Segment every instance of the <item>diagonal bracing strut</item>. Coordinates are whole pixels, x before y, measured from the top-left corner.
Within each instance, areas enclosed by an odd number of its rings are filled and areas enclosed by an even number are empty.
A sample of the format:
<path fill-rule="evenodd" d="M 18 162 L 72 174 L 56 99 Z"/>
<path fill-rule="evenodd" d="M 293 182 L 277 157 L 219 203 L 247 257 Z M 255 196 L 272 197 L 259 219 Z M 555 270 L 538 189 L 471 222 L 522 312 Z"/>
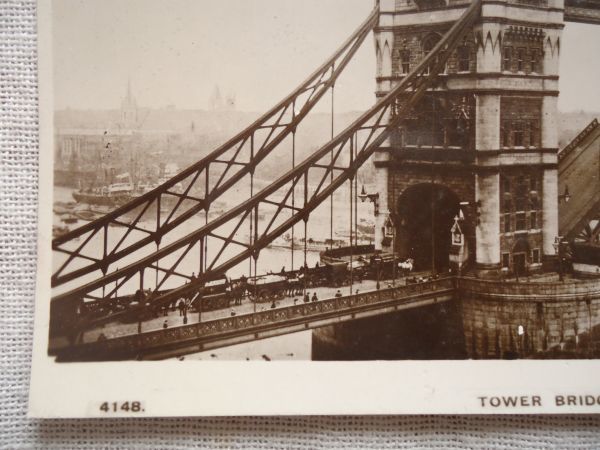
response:
<path fill-rule="evenodd" d="M 125 257 L 150 245 L 158 244 L 164 236 L 203 210 L 207 213 L 211 203 L 247 175 L 288 136 L 293 133 L 313 107 L 334 84 L 376 23 L 379 11 L 376 7 L 369 16 L 334 54 L 294 91 L 254 123 L 207 156 L 151 191 L 134 199 L 102 217 L 54 239 L 51 246 L 56 253 L 66 254 L 67 258 L 53 274 L 51 284 L 55 287 L 95 272 L 99 275 L 106 275 Z M 120 229 L 125 228 L 124 234 L 114 243 L 109 237 L 110 225 L 119 225 Z M 141 219 L 156 207 L 156 215 L 149 225 L 142 226 Z M 171 201 L 165 219 L 161 219 L 161 207 L 165 213 L 166 199 Z M 101 245 L 94 246 L 96 239 L 101 239 Z M 132 233 L 135 229 L 138 233 L 134 240 Z M 96 255 L 97 247 L 102 248 L 102 252 Z M 79 239 L 84 241 L 75 246 Z M 203 191 L 200 195 L 195 191 Z"/>
<path fill-rule="evenodd" d="M 176 271 L 178 263 L 198 242 L 224 225 L 235 228 L 249 217 L 254 221 L 254 234 L 251 244 L 236 247 L 233 256 L 223 257 L 223 248 L 237 245 L 231 239 L 223 238 L 223 247 L 208 265 L 211 269 L 199 275 L 196 280 L 166 292 L 154 292 L 149 300 L 153 307 L 168 303 L 193 293 L 207 281 L 223 275 L 228 270 L 250 257 L 257 258 L 260 251 L 275 239 L 300 221 L 307 221 L 310 214 L 343 184 L 354 177 L 359 167 L 380 147 L 409 111 L 434 84 L 438 74 L 443 68 L 450 54 L 478 17 L 481 0 L 473 0 L 461 17 L 444 36 L 427 56 L 379 102 L 333 139 L 295 167 L 249 199 L 197 230 L 133 264 L 65 294 L 54 297 L 51 301 L 56 302 L 87 296 L 110 283 L 123 283 L 136 277 L 143 277 L 143 270 L 165 257 L 182 252 L 178 260 L 166 271 L 159 287 Z M 298 186 L 303 188 L 303 202 L 296 207 L 289 203 L 289 196 Z M 259 229 L 259 217 L 261 212 L 270 214 L 271 220 Z M 116 313 L 87 324 L 113 321 L 122 313 Z M 292 209 L 292 215 L 281 213 Z"/>

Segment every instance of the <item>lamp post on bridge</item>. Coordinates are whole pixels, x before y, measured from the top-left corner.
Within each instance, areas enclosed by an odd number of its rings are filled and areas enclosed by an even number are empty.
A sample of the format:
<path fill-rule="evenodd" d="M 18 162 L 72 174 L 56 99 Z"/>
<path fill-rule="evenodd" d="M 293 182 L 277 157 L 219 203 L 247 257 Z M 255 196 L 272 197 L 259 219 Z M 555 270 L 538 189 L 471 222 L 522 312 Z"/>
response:
<path fill-rule="evenodd" d="M 361 192 L 358 196 L 363 204 L 366 200 L 374 204 L 375 228 L 375 238 L 377 234 L 376 232 L 377 224 L 377 218 L 379 215 L 379 203 L 380 193 L 367 193 L 363 184 L 362 187 Z"/>
<path fill-rule="evenodd" d="M 567 186 L 566 184 L 565 189 L 563 194 L 560 194 L 559 193 L 558 198 L 560 204 L 564 199 L 565 204 L 566 203 L 570 202 L 571 196 L 569 192 L 568 185 Z"/>
<path fill-rule="evenodd" d="M 380 194 L 378 192 L 376 193 L 367 193 L 363 184 L 362 187 L 361 192 L 358 196 L 361 200 L 361 202 L 365 202 L 367 200 L 370 202 L 374 203 L 374 213 L 376 217 L 379 213 L 379 198 Z"/>
<path fill-rule="evenodd" d="M 553 246 L 558 257 L 558 265 L 559 281 L 564 282 L 564 275 L 563 262 L 565 254 L 565 249 L 569 242 L 565 240 L 563 236 L 556 236 L 554 241 Z"/>
<path fill-rule="evenodd" d="M 377 227 L 377 218 L 379 215 L 379 203 L 380 193 L 367 193 L 363 184 L 361 192 L 358 196 L 362 202 L 368 201 L 374 204 L 374 213 L 376 222 L 375 227 Z M 376 255 L 372 261 L 374 263 L 376 270 L 376 289 L 379 290 L 380 288 L 380 277 L 381 265 L 382 259 L 380 255 Z M 384 227 L 384 234 L 386 234 L 388 221 L 392 222 L 388 213 L 388 218 Z"/>
<path fill-rule="evenodd" d="M 378 255 L 377 255 L 373 258 L 373 262 L 375 266 L 376 270 L 376 289 L 380 291 L 380 275 L 382 258 Z"/>
<path fill-rule="evenodd" d="M 555 237 L 553 245 L 555 252 L 558 257 L 558 265 L 559 281 L 564 281 L 564 276 L 563 263 L 565 246 L 568 245 L 568 241 L 565 240 L 563 236 L 560 235 Z M 571 196 L 569 192 L 568 185 L 565 185 L 565 189 L 563 194 L 558 194 L 558 201 L 560 204 L 563 200 L 566 203 L 570 202 Z"/>
<path fill-rule="evenodd" d="M 396 250 L 396 229 L 394 221 L 391 216 L 390 212 L 388 210 L 386 221 L 384 225 L 385 233 L 385 238 L 392 238 L 392 244 L 393 266 L 393 276 L 392 285 L 395 286 L 396 274 L 397 267 L 396 255 L 395 248 Z"/>

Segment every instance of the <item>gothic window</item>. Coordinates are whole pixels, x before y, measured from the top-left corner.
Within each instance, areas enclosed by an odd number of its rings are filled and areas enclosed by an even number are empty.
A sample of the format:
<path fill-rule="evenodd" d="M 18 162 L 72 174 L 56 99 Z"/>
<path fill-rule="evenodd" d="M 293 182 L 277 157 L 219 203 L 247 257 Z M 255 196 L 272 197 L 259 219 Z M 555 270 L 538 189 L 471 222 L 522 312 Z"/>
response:
<path fill-rule="evenodd" d="M 520 175 L 517 179 L 517 183 L 516 190 L 517 196 L 522 197 L 526 196 L 527 190 L 527 185 L 526 178 L 522 175 Z"/>
<path fill-rule="evenodd" d="M 510 196 L 510 194 L 505 194 L 505 197 L 503 203 L 503 211 L 506 212 L 511 212 L 512 206 L 512 200 Z"/>
<path fill-rule="evenodd" d="M 540 136 L 539 123 L 537 120 L 503 120 L 501 126 L 501 147 L 525 147 L 529 146 L 538 148 Z"/>
<path fill-rule="evenodd" d="M 509 214 L 512 210 L 512 201 L 511 186 L 510 179 L 504 175 L 502 178 L 502 211 Z"/>
<path fill-rule="evenodd" d="M 502 122 L 501 133 L 501 146 L 504 147 L 510 147 L 510 122 L 508 121 L 504 121 Z"/>
<path fill-rule="evenodd" d="M 533 147 L 538 147 L 539 145 L 539 122 L 536 120 L 532 120 L 528 122 L 529 130 L 529 145 Z"/>
<path fill-rule="evenodd" d="M 404 74 L 408 74 L 410 70 L 410 59 L 411 53 L 409 49 L 404 49 L 400 51 L 401 67 L 401 73 Z"/>
<path fill-rule="evenodd" d="M 525 177 L 519 175 L 517 182 L 515 196 L 515 211 L 525 211 L 527 208 L 527 189 L 528 185 L 526 182 Z"/>
<path fill-rule="evenodd" d="M 439 36 L 434 34 L 433 34 L 426 37 L 423 42 L 423 50 L 424 56 L 425 56 L 431 52 L 431 51 L 435 46 L 439 40 Z"/>
<path fill-rule="evenodd" d="M 508 33 L 504 35 L 504 45 L 502 49 L 502 71 L 526 73 L 543 73 L 543 54 L 540 47 L 541 43 L 537 38 L 543 35 L 543 31 L 539 30 L 533 34 L 537 39 L 525 39 L 518 34 Z"/>
<path fill-rule="evenodd" d="M 539 207 L 539 200 L 537 196 L 532 196 L 530 200 L 530 206 L 532 210 L 538 209 Z"/>
<path fill-rule="evenodd" d="M 511 71 L 512 69 L 512 47 L 504 47 L 503 52 L 503 70 L 507 71 Z"/>
<path fill-rule="evenodd" d="M 423 53 L 423 57 L 426 57 L 433 49 L 440 39 L 440 35 L 436 34 L 430 34 L 423 40 L 422 45 Z M 440 73 L 443 73 L 445 69 L 443 67 L 440 71 Z M 429 72 L 427 69 L 427 73 Z"/>
<path fill-rule="evenodd" d="M 532 262 L 538 264 L 536 263 L 540 263 L 540 250 L 538 249 L 533 249 L 532 252 Z"/>
<path fill-rule="evenodd" d="M 524 197 L 519 196 L 519 197 L 516 198 L 515 203 L 515 210 L 518 211 L 525 211 L 526 209 L 526 201 Z"/>
<path fill-rule="evenodd" d="M 511 187 L 510 178 L 506 177 L 503 177 L 503 188 L 505 193 L 510 193 L 511 189 Z"/>
<path fill-rule="evenodd" d="M 525 61 L 526 49 L 524 48 L 518 48 L 517 51 L 517 71 L 522 72 L 526 71 L 525 70 Z"/>
<path fill-rule="evenodd" d="M 530 121 L 525 121 L 523 124 L 524 131 L 524 135 L 523 144 L 525 147 L 533 145 L 531 143 L 533 137 L 532 128 L 532 122 Z"/>
<path fill-rule="evenodd" d="M 530 229 L 537 229 L 538 227 L 537 213 L 536 211 L 532 211 L 530 214 Z"/>
<path fill-rule="evenodd" d="M 391 67 L 392 61 L 390 47 L 387 41 L 385 41 L 383 49 L 382 54 L 381 75 L 386 77 L 391 76 L 392 72 L 392 68 Z"/>
<path fill-rule="evenodd" d="M 531 191 L 538 191 L 539 183 L 538 179 L 536 176 L 532 176 L 530 180 L 530 187 Z"/>
<path fill-rule="evenodd" d="M 539 72 L 539 56 L 540 52 L 538 48 L 534 48 L 530 49 L 530 71 L 535 73 Z"/>
<path fill-rule="evenodd" d="M 519 121 L 515 121 L 513 124 L 513 146 L 517 147 L 521 147 L 524 146 L 524 136 L 523 123 Z"/>
<path fill-rule="evenodd" d="M 506 214 L 504 217 L 504 232 L 506 233 L 510 233 L 511 231 L 511 216 L 510 214 Z"/>
<path fill-rule="evenodd" d="M 527 229 L 526 218 L 526 214 L 524 213 L 517 213 L 515 216 L 515 230 L 518 231 L 526 230 Z"/>
<path fill-rule="evenodd" d="M 508 268 L 510 264 L 510 254 L 508 253 L 503 253 L 502 256 L 502 267 Z"/>
<path fill-rule="evenodd" d="M 458 72 L 468 72 L 470 69 L 470 50 L 467 45 L 463 45 L 458 48 L 457 52 L 458 60 Z"/>

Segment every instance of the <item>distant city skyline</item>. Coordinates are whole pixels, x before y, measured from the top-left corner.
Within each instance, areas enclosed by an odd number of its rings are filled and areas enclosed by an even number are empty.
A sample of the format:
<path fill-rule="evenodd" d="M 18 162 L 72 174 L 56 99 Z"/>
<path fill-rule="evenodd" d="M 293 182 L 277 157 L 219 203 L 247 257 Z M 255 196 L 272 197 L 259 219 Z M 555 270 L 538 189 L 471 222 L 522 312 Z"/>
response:
<path fill-rule="evenodd" d="M 158 0 L 104 0 L 99 8 L 97 0 L 55 0 L 53 13 L 55 109 L 118 109 L 126 93 L 129 79 L 138 107 L 145 108 L 210 109 L 216 85 L 224 96 L 235 96 L 235 109 L 250 112 L 265 111 L 291 91 L 332 53 L 366 17 L 373 6 L 372 0 L 205 0 L 201 1 L 177 0 L 166 2 Z M 597 82 L 600 71 L 600 60 L 589 56 L 600 54 L 600 27 L 568 23 L 562 36 L 559 108 L 563 111 L 598 111 L 600 107 L 600 87 Z M 366 110 L 375 102 L 375 56 L 373 41 L 369 36 L 336 86 L 336 110 L 340 112 Z M 315 110 L 321 112 L 330 110 L 329 99 L 323 99 Z"/>

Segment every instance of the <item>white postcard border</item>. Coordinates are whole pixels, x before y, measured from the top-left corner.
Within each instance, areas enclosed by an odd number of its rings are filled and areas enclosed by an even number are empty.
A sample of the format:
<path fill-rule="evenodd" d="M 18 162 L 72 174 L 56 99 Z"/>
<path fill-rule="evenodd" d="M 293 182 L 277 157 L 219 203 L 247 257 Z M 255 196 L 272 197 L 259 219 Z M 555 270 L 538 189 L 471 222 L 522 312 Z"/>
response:
<path fill-rule="evenodd" d="M 40 125 L 38 263 L 36 294 L 34 346 L 29 405 L 29 417 L 65 417 L 176 416 L 369 414 L 499 414 L 532 413 L 600 413 L 600 360 L 435 361 L 351 362 L 248 362 L 184 361 L 86 363 L 56 363 L 47 355 L 51 265 L 52 179 L 53 139 L 51 2 L 40 0 L 38 4 L 39 116 Z M 587 396 L 598 399 L 593 406 L 583 405 L 557 405 L 556 396 Z M 99 408 L 105 403 L 141 402 L 140 411 L 104 411 Z M 491 405 L 491 397 L 515 399 L 515 406 Z M 541 405 L 531 405 L 534 396 L 539 396 Z"/>

